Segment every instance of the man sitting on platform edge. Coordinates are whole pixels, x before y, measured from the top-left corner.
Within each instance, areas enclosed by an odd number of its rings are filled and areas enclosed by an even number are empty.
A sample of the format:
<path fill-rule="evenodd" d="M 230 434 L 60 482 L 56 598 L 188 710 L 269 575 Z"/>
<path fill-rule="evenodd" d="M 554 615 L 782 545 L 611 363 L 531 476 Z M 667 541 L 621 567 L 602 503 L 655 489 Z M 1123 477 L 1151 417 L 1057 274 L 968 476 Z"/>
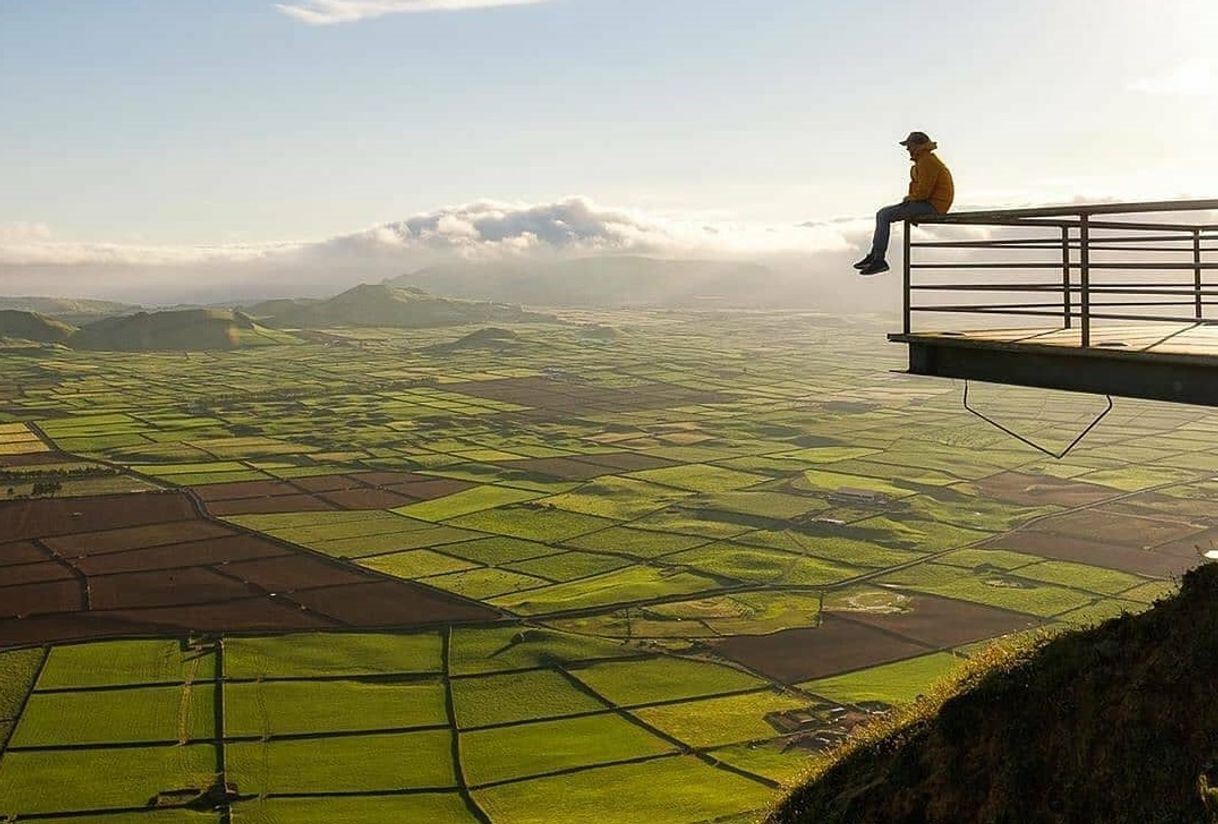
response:
<path fill-rule="evenodd" d="M 950 170 L 935 153 L 937 146 L 925 132 L 913 131 L 899 144 L 906 147 L 913 163 L 908 193 L 903 202 L 881 208 L 876 215 L 876 225 L 870 253 L 854 265 L 861 275 L 877 275 L 888 271 L 890 267 L 886 261 L 892 223 L 929 215 L 946 213 L 951 207 L 954 197 L 954 187 Z"/>

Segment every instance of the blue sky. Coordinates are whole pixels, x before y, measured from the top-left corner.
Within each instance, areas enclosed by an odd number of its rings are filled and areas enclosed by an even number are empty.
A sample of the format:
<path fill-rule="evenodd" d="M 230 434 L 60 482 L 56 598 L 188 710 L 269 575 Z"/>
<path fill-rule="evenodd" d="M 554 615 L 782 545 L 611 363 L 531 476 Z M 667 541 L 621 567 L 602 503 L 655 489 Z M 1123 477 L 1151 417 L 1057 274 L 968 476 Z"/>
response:
<path fill-rule="evenodd" d="M 322 240 L 413 215 L 487 199 L 521 205 L 554 203 L 572 194 L 652 219 L 723 226 L 779 226 L 865 214 L 901 196 L 908 165 L 895 141 L 913 127 L 931 132 L 956 174 L 961 205 L 986 206 L 1110 197 L 1135 198 L 1218 194 L 1214 141 L 1218 125 L 1218 5 L 1209 0 L 940 0 L 925 2 L 778 0 L 556 0 L 459 10 L 424 10 L 446 0 L 295 0 L 298 13 L 258 0 L 0 0 L 0 182 L 0 244 L 223 245 Z"/>

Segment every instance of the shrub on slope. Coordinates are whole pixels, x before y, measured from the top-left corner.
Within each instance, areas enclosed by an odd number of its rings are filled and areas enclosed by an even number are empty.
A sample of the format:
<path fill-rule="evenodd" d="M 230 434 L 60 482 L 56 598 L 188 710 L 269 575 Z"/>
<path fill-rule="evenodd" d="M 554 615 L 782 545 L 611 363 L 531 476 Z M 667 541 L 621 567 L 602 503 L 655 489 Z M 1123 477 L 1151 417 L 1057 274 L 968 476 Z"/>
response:
<path fill-rule="evenodd" d="M 1071 632 L 976 668 L 958 685 L 909 708 L 889 723 L 847 746 L 785 800 L 770 818 L 771 824 L 828 824 L 976 822 L 1139 822 L 1218 822 L 1218 565 L 1208 565 L 1186 574 L 1180 593 L 1140 615 L 1113 619 L 1091 630 Z"/>

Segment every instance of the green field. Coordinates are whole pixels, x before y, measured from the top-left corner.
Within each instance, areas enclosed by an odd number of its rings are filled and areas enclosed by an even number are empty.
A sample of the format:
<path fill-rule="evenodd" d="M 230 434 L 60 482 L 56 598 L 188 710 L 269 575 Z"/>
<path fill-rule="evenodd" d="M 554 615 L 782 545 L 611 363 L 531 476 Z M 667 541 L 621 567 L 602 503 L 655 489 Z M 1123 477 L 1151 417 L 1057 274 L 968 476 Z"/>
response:
<path fill-rule="evenodd" d="M 893 374 L 905 365 L 877 319 L 769 312 L 559 311 L 559 322 L 513 324 L 512 345 L 494 351 L 447 346 L 480 328 L 325 330 L 315 339 L 195 355 L 41 350 L 38 358 L 0 348 L 0 465 L 18 507 L 36 479 L 61 477 L 66 501 L 102 492 L 189 489 L 205 523 L 135 526 L 121 555 L 139 550 L 163 565 L 226 528 L 273 540 L 277 551 L 390 587 L 491 610 L 469 624 L 321 621 L 310 608 L 291 606 L 301 629 L 282 634 L 207 613 L 190 637 L 127 637 L 119 615 L 99 639 L 0 651 L 0 819 L 146 824 L 409 821 L 706 824 L 752 822 L 861 716 L 914 699 L 997 636 L 1038 627 L 1055 631 L 1146 608 L 1207 550 L 1217 550 L 1211 500 L 1218 491 L 1218 415 L 1205 409 L 1124 400 L 1065 461 L 1049 461 L 961 410 L 955 383 Z M 1067 441 L 1092 411 L 1083 398 L 984 385 L 976 400 L 1015 429 Z M 10 580 L 69 581 L 64 562 L 109 564 L 108 526 L 51 556 L 59 538 L 0 543 L 0 609 Z M 257 559 L 206 567 L 244 595 L 269 588 Z M 237 791 L 218 814 L 188 809 L 191 798 L 225 783 Z M 0 617 L 0 630 L 58 624 L 65 616 Z M 276 599 L 328 593 L 302 578 L 276 590 Z M 59 463 L 39 463 L 52 448 L 67 453 Z M 85 595 L 103 601 L 106 575 Z"/>

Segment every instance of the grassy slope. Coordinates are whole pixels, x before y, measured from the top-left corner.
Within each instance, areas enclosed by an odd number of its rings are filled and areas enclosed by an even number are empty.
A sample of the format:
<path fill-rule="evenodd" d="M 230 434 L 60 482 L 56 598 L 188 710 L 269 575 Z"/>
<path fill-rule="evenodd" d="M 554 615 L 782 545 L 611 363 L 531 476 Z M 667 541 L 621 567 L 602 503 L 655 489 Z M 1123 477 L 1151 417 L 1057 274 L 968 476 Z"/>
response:
<path fill-rule="evenodd" d="M 1034 649 L 989 657 L 956 687 L 945 687 L 938 696 L 908 709 L 884 729 L 870 731 L 845 748 L 784 801 L 772 815 L 771 824 L 894 822 L 1179 822 L 1218 822 L 1218 792 L 1205 789 L 1218 783 L 1218 610 L 1218 565 L 1208 565 L 1186 575 L 1181 592 L 1143 614 L 1114 619 L 1094 629 L 1064 634 Z"/>
<path fill-rule="evenodd" d="M 188 309 L 136 314 L 107 318 L 82 326 L 67 342 L 76 349 L 115 351 L 201 351 L 230 349 L 245 346 L 295 342 L 294 338 L 284 333 L 262 327 L 240 312 L 226 309 Z"/>
<path fill-rule="evenodd" d="M 326 300 L 288 304 L 282 301 L 251 307 L 252 312 L 267 311 L 271 323 L 276 327 L 321 328 L 332 326 L 352 326 L 424 328 L 487 322 L 531 322 L 554 320 L 549 316 L 525 311 L 516 306 L 494 303 L 451 299 L 433 296 L 416 289 L 400 289 L 381 284 L 363 284 Z"/>
<path fill-rule="evenodd" d="M 0 337 L 8 337 L 47 343 L 60 343 L 65 341 L 76 331 L 74 327 L 61 321 L 33 312 L 4 309 L 0 309 Z"/>

